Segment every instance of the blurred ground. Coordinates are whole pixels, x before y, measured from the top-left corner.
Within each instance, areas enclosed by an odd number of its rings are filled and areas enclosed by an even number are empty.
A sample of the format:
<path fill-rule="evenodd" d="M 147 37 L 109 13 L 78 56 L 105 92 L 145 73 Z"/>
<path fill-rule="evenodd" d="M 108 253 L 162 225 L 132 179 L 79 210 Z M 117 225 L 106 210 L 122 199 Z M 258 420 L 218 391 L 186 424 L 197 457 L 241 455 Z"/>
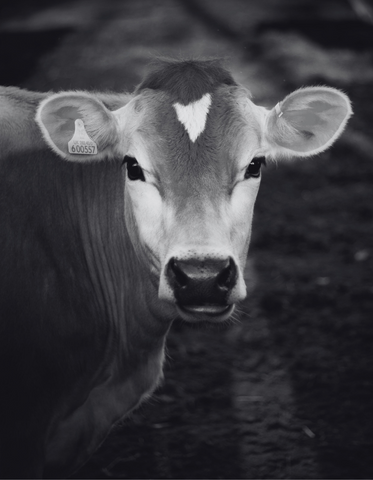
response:
<path fill-rule="evenodd" d="M 343 89 L 353 99 L 355 116 L 340 141 L 329 151 L 313 159 L 267 167 L 257 203 L 252 244 L 246 275 L 252 291 L 241 309 L 241 321 L 219 328 L 175 324 L 169 336 L 165 383 L 146 404 L 116 428 L 88 464 L 75 474 L 74 478 L 373 478 L 373 421 L 373 353 L 373 142 L 371 133 L 373 116 L 373 26 L 353 10 L 352 1 L 264 0 L 253 2 L 242 0 L 84 0 L 54 4 L 41 0 L 25 4 L 15 1 L 2 8 L 0 24 L 1 84 L 15 84 L 35 90 L 68 89 L 132 90 L 145 72 L 150 56 L 223 57 L 236 78 L 250 89 L 256 103 L 272 106 L 291 90 L 307 84 L 325 84 Z"/>

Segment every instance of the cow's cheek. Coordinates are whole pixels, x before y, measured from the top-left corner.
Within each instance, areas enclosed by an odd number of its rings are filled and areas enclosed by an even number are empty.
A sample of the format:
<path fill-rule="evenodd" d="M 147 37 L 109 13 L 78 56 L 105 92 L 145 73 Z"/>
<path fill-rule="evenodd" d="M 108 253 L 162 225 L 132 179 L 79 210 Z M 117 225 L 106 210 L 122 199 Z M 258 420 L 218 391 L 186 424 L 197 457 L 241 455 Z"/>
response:
<path fill-rule="evenodd" d="M 163 202 L 160 194 L 158 190 L 154 185 L 140 181 L 136 181 L 128 186 L 126 198 L 131 204 L 131 208 L 135 222 L 135 226 L 138 237 L 138 244 L 141 245 L 144 252 L 153 267 L 160 261 L 163 255 L 162 248 L 162 239 L 163 235 L 162 228 L 162 216 Z"/>
<path fill-rule="evenodd" d="M 254 207 L 260 184 L 260 178 L 258 179 L 251 178 L 245 181 L 239 182 L 235 187 L 232 193 L 230 201 L 230 210 L 229 217 L 231 220 L 231 241 L 233 246 L 234 252 L 240 260 L 241 268 L 244 268 L 251 235 Z"/>

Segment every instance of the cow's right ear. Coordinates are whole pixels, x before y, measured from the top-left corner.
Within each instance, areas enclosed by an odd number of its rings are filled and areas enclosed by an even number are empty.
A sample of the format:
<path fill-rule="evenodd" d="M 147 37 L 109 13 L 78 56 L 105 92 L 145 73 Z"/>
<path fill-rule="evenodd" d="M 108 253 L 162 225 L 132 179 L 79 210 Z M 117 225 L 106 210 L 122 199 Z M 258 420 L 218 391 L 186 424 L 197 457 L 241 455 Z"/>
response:
<path fill-rule="evenodd" d="M 60 156 L 67 160 L 80 162 L 101 160 L 115 156 L 119 143 L 119 130 L 116 116 L 99 100 L 89 93 L 83 92 L 62 92 L 51 96 L 42 101 L 37 111 L 36 120 L 42 131 L 44 137 L 49 146 Z"/>

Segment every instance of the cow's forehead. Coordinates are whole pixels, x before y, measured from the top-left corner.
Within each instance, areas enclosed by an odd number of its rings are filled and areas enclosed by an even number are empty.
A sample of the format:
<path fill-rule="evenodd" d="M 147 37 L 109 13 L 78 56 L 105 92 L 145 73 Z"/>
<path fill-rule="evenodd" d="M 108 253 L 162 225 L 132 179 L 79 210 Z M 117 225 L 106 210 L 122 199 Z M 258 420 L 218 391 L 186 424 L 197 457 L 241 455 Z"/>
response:
<path fill-rule="evenodd" d="M 176 100 L 172 95 L 161 91 L 144 90 L 138 98 L 138 107 L 142 112 L 142 120 L 139 125 L 138 132 L 147 145 L 147 150 L 151 152 L 152 160 L 154 168 L 170 167 L 184 177 L 193 168 L 194 172 L 229 169 L 230 164 L 242 154 L 241 150 L 253 148 L 259 141 L 260 132 L 259 123 L 250 107 L 247 91 L 239 87 L 221 86 L 211 92 L 204 93 L 201 98 L 184 105 Z"/>
<path fill-rule="evenodd" d="M 164 62 L 145 79 L 136 91 L 136 110 L 141 112 L 141 120 L 138 125 L 136 135 L 141 138 L 141 144 L 146 146 L 146 164 L 141 166 L 148 168 L 164 182 L 170 184 L 169 192 L 176 188 L 175 193 L 180 197 L 181 189 L 185 188 L 189 193 L 192 187 L 199 195 L 207 191 L 211 192 L 225 184 L 231 184 L 237 172 L 237 164 L 241 156 L 245 164 L 245 152 L 249 163 L 250 153 L 258 146 L 260 128 L 246 90 L 236 84 L 230 73 L 215 62 L 186 61 L 180 63 Z"/>

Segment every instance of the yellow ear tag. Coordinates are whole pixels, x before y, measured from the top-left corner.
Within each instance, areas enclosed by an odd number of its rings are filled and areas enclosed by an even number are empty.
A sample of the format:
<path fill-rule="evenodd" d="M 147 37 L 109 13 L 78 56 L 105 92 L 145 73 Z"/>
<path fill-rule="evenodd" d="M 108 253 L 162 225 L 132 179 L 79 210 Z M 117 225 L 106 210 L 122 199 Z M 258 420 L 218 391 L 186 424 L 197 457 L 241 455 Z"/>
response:
<path fill-rule="evenodd" d="M 75 129 L 74 134 L 72 138 L 68 143 L 68 153 L 75 155 L 97 155 L 97 144 L 90 138 L 85 129 L 84 122 L 80 119 L 75 119 Z"/>

